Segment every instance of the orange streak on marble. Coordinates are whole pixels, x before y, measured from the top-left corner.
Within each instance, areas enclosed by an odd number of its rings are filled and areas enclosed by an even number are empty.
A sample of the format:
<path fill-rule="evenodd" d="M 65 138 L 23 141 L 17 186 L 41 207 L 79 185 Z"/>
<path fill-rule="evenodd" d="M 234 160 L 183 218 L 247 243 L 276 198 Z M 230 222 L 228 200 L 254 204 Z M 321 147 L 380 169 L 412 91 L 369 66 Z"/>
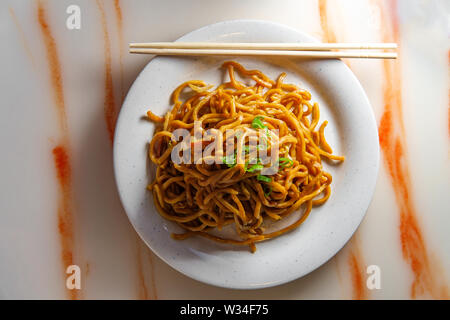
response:
<path fill-rule="evenodd" d="M 359 248 L 359 239 L 356 233 L 349 243 L 349 256 L 348 261 L 352 285 L 352 298 L 360 300 L 368 298 L 369 294 L 366 289 L 366 285 L 364 279 L 364 267 L 365 265 L 363 256 Z M 320 22 L 323 35 L 323 40 L 326 42 L 337 42 L 337 38 L 336 35 L 328 21 L 327 10 L 327 0 L 319 0 L 319 6 Z M 347 63 L 349 67 L 351 66 Z"/>
<path fill-rule="evenodd" d="M 62 132 L 67 132 L 67 122 L 65 108 L 62 77 L 60 60 L 59 57 L 56 44 L 50 27 L 47 21 L 46 11 L 41 1 L 38 1 L 38 21 L 39 25 L 46 49 L 46 54 L 50 71 L 50 79 L 52 87 L 53 98 L 59 115 L 59 122 Z"/>
<path fill-rule="evenodd" d="M 152 254 L 147 248 L 147 255 L 150 267 L 151 281 L 152 285 L 153 299 L 157 300 L 158 298 L 156 286 L 155 276 L 154 271 L 154 265 L 152 255 Z"/>
<path fill-rule="evenodd" d="M 124 90 L 124 67 L 123 63 L 124 47 L 123 24 L 122 10 L 120 4 L 120 0 L 114 0 L 114 6 L 116 17 L 118 33 L 119 43 L 119 55 L 120 53 L 119 59 L 120 69 L 121 91 L 121 97 L 123 101 L 125 93 Z"/>
<path fill-rule="evenodd" d="M 88 261 L 85 265 L 85 274 L 87 277 L 90 273 L 90 264 Z"/>
<path fill-rule="evenodd" d="M 71 170 L 70 159 L 68 149 L 68 141 L 67 122 L 65 108 L 61 67 L 57 46 L 48 23 L 46 11 L 42 1 L 37 1 L 37 15 L 39 26 L 43 39 L 46 50 L 46 55 L 49 67 L 51 87 L 55 105 L 59 116 L 59 123 L 64 142 L 57 146 L 52 151 L 53 159 L 60 192 L 60 197 L 57 215 L 57 222 L 60 239 L 62 259 L 64 270 L 64 277 L 68 277 L 65 272 L 67 267 L 74 264 L 74 260 L 73 253 L 75 245 L 74 239 L 73 214 L 72 209 Z M 80 291 L 76 290 L 67 290 L 68 298 L 75 299 L 79 298 Z"/>
<path fill-rule="evenodd" d="M 340 257 L 339 253 L 332 258 L 331 259 L 337 274 L 339 284 L 341 289 L 344 287 L 344 282 L 343 277 L 341 273 L 341 267 L 340 269 L 338 258 Z"/>
<path fill-rule="evenodd" d="M 9 12 L 12 19 L 18 31 L 21 41 L 26 53 L 30 60 L 34 69 L 35 63 L 33 55 L 27 40 L 20 23 L 13 9 L 14 8 L 9 7 Z"/>
<path fill-rule="evenodd" d="M 421 230 L 411 192 L 411 180 L 409 170 L 409 165 L 405 145 L 406 138 L 403 120 L 402 107 L 400 66 L 401 54 L 398 61 L 383 61 L 384 73 L 384 87 L 383 91 L 384 109 L 380 122 L 379 129 L 380 146 L 384 154 L 384 159 L 395 194 L 396 199 L 400 212 L 400 219 L 399 230 L 403 257 L 409 264 L 414 277 L 410 293 L 412 298 L 427 294 L 434 298 L 441 298 L 448 299 L 448 289 L 446 288 L 444 276 L 436 272 L 432 267 L 428 250 Z M 396 2 L 390 1 L 390 11 L 392 22 L 386 16 L 385 8 L 381 7 L 383 23 L 383 42 L 400 42 L 396 9 Z M 392 29 L 387 29 L 390 24 Z"/>
<path fill-rule="evenodd" d="M 358 246 L 353 244 L 350 250 L 348 263 L 349 263 L 353 294 L 352 298 L 356 300 L 363 300 L 368 298 L 368 292 L 366 288 L 365 275 L 365 266 L 363 262 L 363 258 Z"/>
<path fill-rule="evenodd" d="M 65 270 L 69 266 L 74 264 L 73 254 L 74 248 L 73 225 L 73 220 L 71 208 L 71 169 L 70 162 L 66 147 L 59 145 L 52 150 L 55 168 L 60 190 L 60 202 L 58 210 L 58 228 L 62 250 L 62 259 Z M 77 299 L 77 290 L 68 290 L 69 298 L 74 300 Z"/>
<path fill-rule="evenodd" d="M 142 253 L 141 255 L 142 250 L 139 239 L 137 239 L 137 253 L 138 283 L 139 291 L 138 295 L 138 299 L 144 300 L 148 300 L 149 298 L 148 289 L 146 283 L 145 276 L 143 268 Z"/>
<path fill-rule="evenodd" d="M 106 15 L 103 4 L 100 0 L 96 0 L 97 6 L 101 15 L 101 21 L 103 32 L 105 60 L 105 92 L 104 113 L 108 132 L 111 142 L 113 142 L 115 125 L 117 113 L 115 104 L 113 83 L 112 78 L 112 67 L 111 44 L 107 27 Z M 138 293 L 139 299 L 149 299 L 150 297 L 148 288 L 146 283 L 142 257 L 141 252 L 142 249 L 138 238 L 137 247 L 137 269 L 139 286 Z M 117 20 L 118 34 L 120 45 L 120 58 L 119 58 L 121 73 L 121 80 L 122 90 L 123 91 L 123 50 L 122 46 L 123 42 L 123 18 L 119 0 L 114 0 L 114 8 Z M 154 280 L 153 268 L 150 269 L 152 281 Z M 122 91 L 122 97 L 123 97 L 124 93 Z M 155 293 L 156 298 L 156 290 Z"/>
<path fill-rule="evenodd" d="M 333 30 L 330 26 L 328 21 L 327 8 L 327 0 L 319 0 L 318 3 L 319 7 L 320 21 L 321 27 L 325 41 L 330 43 L 337 42 L 336 40 L 336 36 Z"/>
<path fill-rule="evenodd" d="M 105 84 L 104 101 L 104 115 L 107 129 L 108 133 L 111 143 L 113 143 L 116 118 L 116 108 L 115 104 L 113 83 L 112 74 L 112 68 L 111 47 L 110 40 L 107 27 L 106 16 L 103 5 L 101 1 L 97 0 L 96 2 L 101 15 L 101 23 L 103 31 L 104 47 L 103 49 L 104 53 Z"/>
<path fill-rule="evenodd" d="M 142 300 L 157 299 L 157 295 L 156 284 L 154 274 L 154 267 L 152 258 L 151 253 L 144 243 L 137 237 L 136 245 L 137 243 L 137 256 L 138 278 L 138 285 L 139 287 L 138 298 Z M 146 256 L 148 258 L 148 262 L 149 268 L 144 270 L 144 260 Z M 144 272 L 148 270 L 150 275 L 150 279 L 146 280 L 146 272 Z M 151 284 L 151 289 L 147 285 L 149 280 Z"/>

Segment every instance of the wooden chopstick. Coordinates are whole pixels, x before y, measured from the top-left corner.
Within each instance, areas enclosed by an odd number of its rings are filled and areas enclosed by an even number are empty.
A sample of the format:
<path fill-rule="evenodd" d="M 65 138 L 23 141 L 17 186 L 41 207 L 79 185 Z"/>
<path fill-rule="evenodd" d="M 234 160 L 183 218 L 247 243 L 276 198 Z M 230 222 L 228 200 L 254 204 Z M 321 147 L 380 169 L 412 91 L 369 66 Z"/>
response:
<path fill-rule="evenodd" d="M 175 56 L 208 56 L 212 55 L 229 56 L 285 56 L 311 58 L 370 58 L 393 59 L 397 59 L 397 53 L 393 52 L 386 52 L 352 51 L 309 51 L 279 50 L 252 50 L 230 49 L 190 49 L 168 48 L 130 48 L 129 52 L 137 54 L 149 54 Z"/>
<path fill-rule="evenodd" d="M 227 49 L 250 50 L 286 50 L 309 51 L 323 51 L 337 49 L 358 49 L 362 50 L 381 49 L 397 49 L 397 43 L 219 43 L 197 42 L 154 42 L 152 43 L 130 43 L 129 48 L 168 49 Z"/>

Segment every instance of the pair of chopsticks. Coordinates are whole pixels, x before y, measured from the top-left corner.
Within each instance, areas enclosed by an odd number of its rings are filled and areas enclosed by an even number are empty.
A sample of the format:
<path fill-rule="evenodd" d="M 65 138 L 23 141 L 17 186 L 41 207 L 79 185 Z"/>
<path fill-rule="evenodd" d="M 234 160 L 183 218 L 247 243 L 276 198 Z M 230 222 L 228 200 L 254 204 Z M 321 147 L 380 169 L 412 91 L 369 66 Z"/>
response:
<path fill-rule="evenodd" d="M 129 53 L 181 56 L 207 56 L 211 55 L 230 56 L 283 56 L 313 58 L 366 58 L 397 59 L 397 52 L 384 52 L 379 50 L 388 50 L 397 48 L 397 43 L 218 43 L 196 42 L 155 42 L 153 43 L 129 43 Z M 341 51 L 343 50 L 353 50 L 351 51 Z"/>

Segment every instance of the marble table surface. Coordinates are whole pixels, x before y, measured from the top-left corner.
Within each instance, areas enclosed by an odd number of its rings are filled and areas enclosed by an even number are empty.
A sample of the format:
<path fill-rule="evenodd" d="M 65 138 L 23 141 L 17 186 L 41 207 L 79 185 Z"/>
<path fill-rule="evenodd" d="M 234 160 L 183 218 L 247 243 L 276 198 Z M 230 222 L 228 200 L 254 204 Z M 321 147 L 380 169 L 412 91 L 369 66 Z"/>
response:
<path fill-rule="evenodd" d="M 448 299 L 450 294 L 450 187 L 449 31 L 450 3 L 444 0 L 400 0 L 396 1 L 356 0 L 313 1 L 299 0 L 158 1 L 54 0 L 16 1 L 0 1 L 0 34 L 3 45 L 0 51 L 1 92 L 0 142 L 1 150 L 0 183 L 0 299 L 43 299 L 418 299 L 423 298 Z M 274 21 L 299 29 L 327 42 L 396 42 L 400 45 L 397 61 L 353 60 L 345 61 L 361 82 L 371 102 L 378 122 L 381 151 L 381 166 L 375 193 L 365 219 L 351 240 L 337 255 L 317 270 L 302 278 L 284 285 L 260 290 L 231 290 L 210 286 L 188 278 L 174 270 L 154 255 L 139 238 L 129 222 L 119 200 L 114 180 L 112 162 L 112 135 L 117 114 L 128 89 L 139 72 L 152 57 L 144 55 L 137 56 L 126 53 L 128 42 L 171 41 L 192 30 L 211 23 L 234 19 L 254 19 Z M 68 265 L 79 265 L 81 288 L 70 290 L 66 287 Z M 71 29 L 67 18 L 79 8 L 81 28 Z M 379 271 L 380 287 L 367 286 L 367 280 L 373 270 Z"/>

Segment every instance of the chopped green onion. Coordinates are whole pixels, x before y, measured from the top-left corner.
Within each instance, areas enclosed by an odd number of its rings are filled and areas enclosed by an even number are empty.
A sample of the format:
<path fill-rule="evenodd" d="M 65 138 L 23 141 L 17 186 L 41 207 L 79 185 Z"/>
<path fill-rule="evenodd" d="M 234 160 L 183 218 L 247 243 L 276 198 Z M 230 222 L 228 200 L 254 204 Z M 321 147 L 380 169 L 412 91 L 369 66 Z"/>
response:
<path fill-rule="evenodd" d="M 272 179 L 266 176 L 260 174 L 257 176 L 257 180 L 260 181 L 267 182 L 269 183 L 273 180 Z"/>
<path fill-rule="evenodd" d="M 253 172 L 258 170 L 262 170 L 264 167 L 263 165 L 259 164 L 253 164 L 250 168 L 246 169 L 246 172 Z"/>
<path fill-rule="evenodd" d="M 252 127 L 256 129 L 263 129 L 268 127 L 264 125 L 261 119 L 263 118 L 261 116 L 257 116 L 253 119 L 252 123 Z"/>
<path fill-rule="evenodd" d="M 293 165 L 293 160 L 292 160 L 288 158 L 279 158 L 279 163 L 281 168 L 290 167 Z"/>
<path fill-rule="evenodd" d="M 230 168 L 235 166 L 236 164 L 236 157 L 233 153 L 233 155 L 225 156 L 222 158 L 223 163 L 227 165 L 229 168 L 230 166 Z"/>

